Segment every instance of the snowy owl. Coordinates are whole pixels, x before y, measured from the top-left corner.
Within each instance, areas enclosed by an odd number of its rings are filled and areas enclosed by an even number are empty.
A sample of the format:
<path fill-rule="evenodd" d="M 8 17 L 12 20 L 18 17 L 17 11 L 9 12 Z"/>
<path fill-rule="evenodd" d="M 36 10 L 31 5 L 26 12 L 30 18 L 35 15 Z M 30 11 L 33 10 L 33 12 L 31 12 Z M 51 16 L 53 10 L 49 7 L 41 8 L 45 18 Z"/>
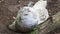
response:
<path fill-rule="evenodd" d="M 27 5 L 29 6 L 25 6 L 21 8 L 18 12 L 17 16 L 14 22 L 10 25 L 9 26 L 10 29 L 15 31 L 18 30 L 18 31 L 26 33 L 27 32 L 31 32 L 34 28 L 36 26 L 42 23 L 48 19 L 49 15 L 48 14 L 48 10 L 46 9 L 47 3 L 47 1 L 45 0 L 46 1 L 42 0 L 40 0 L 33 5 L 33 2 L 31 2 Z"/>

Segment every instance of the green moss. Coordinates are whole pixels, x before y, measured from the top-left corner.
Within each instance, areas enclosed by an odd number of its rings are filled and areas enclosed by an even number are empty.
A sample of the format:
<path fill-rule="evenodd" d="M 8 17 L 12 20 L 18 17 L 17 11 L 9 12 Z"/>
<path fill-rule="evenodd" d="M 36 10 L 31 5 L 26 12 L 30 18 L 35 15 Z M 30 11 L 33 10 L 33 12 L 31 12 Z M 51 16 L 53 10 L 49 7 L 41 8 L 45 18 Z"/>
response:
<path fill-rule="evenodd" d="M 31 34 L 38 34 L 38 30 L 36 30 L 30 33 Z"/>

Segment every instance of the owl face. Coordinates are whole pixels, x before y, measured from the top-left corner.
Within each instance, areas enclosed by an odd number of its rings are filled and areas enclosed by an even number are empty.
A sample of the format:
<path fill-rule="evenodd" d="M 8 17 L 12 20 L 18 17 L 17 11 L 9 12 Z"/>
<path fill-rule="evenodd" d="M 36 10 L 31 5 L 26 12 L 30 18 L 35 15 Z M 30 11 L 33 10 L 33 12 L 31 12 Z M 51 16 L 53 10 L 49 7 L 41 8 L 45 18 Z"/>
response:
<path fill-rule="evenodd" d="M 38 21 L 36 14 L 35 15 L 34 11 L 29 10 L 32 8 L 30 7 L 23 7 L 21 13 L 22 11 L 21 15 L 21 19 L 23 20 L 21 20 L 23 24 L 29 28 L 31 28 L 31 27 L 36 25 Z"/>

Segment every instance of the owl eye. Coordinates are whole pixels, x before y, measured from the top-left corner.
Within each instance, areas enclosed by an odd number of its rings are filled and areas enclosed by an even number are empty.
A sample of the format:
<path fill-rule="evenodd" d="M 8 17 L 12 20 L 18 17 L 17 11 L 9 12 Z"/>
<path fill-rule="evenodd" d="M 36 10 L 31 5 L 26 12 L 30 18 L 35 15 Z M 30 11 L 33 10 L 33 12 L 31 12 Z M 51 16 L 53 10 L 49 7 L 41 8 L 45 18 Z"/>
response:
<path fill-rule="evenodd" d="M 24 16 L 27 16 L 29 14 L 24 14 Z"/>
<path fill-rule="evenodd" d="M 30 12 L 32 11 L 27 11 Z"/>

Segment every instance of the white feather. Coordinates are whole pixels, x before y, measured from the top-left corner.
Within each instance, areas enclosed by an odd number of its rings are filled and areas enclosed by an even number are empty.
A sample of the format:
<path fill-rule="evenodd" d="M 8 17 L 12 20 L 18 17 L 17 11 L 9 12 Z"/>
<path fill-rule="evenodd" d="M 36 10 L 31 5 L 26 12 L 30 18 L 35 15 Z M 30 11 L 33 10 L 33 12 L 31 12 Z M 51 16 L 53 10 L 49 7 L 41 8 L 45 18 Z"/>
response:
<path fill-rule="evenodd" d="M 25 9 L 29 9 L 30 11 L 30 12 L 29 14 L 27 10 L 27 13 L 26 11 L 22 14 L 28 13 L 27 14 L 29 15 L 21 17 L 24 18 L 23 22 L 27 25 L 31 25 L 40 24 L 47 20 L 49 16 L 48 14 L 48 10 L 46 9 L 47 3 L 47 1 L 43 1 L 39 0 L 38 3 L 37 1 L 33 7 L 24 7 Z M 35 16 L 35 17 L 34 18 L 34 16 Z M 25 20 L 25 18 L 26 18 L 26 19 Z M 34 19 L 35 18 L 37 19 Z M 37 23 L 37 21 L 38 21 L 38 22 Z"/>
<path fill-rule="evenodd" d="M 47 1 L 39 0 L 39 1 L 35 3 L 36 4 L 32 7 L 33 8 L 29 10 L 33 11 L 34 11 L 34 12 L 37 16 L 38 24 L 40 24 L 47 20 L 49 16 L 48 11 L 46 8 L 47 4 Z"/>

